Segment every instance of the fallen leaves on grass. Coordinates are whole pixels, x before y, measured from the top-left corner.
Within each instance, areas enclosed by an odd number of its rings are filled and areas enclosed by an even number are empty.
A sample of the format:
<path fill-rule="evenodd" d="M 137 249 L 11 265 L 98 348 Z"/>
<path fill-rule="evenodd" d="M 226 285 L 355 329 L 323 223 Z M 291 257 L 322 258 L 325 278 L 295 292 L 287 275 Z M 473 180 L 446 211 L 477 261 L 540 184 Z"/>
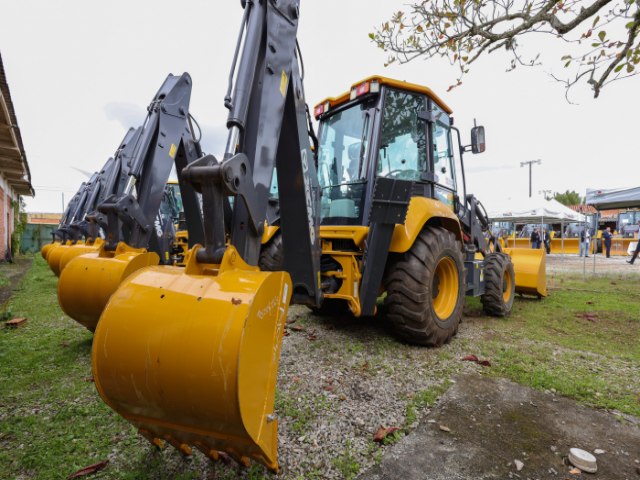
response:
<path fill-rule="evenodd" d="M 24 324 L 27 322 L 27 318 L 23 317 L 20 317 L 9 320 L 5 323 L 5 326 L 11 328 L 15 328 Z"/>
<path fill-rule="evenodd" d="M 67 480 L 69 480 L 89 475 L 97 472 L 105 468 L 110 461 L 106 460 L 101 462 L 85 467 L 72 474 L 67 477 Z"/>
<path fill-rule="evenodd" d="M 401 429 L 397 426 L 387 427 L 380 426 L 374 435 L 373 440 L 374 442 L 381 443 L 390 435 Z"/>
<path fill-rule="evenodd" d="M 477 356 L 473 355 L 468 355 L 462 358 L 463 361 L 470 361 L 486 367 L 490 367 L 491 365 L 490 361 L 486 359 L 484 360 L 479 360 Z"/>
<path fill-rule="evenodd" d="M 600 319 L 599 318 L 598 314 L 593 312 L 586 312 L 582 313 L 577 313 L 576 316 L 578 318 L 582 318 L 587 320 L 591 322 L 595 322 Z"/>

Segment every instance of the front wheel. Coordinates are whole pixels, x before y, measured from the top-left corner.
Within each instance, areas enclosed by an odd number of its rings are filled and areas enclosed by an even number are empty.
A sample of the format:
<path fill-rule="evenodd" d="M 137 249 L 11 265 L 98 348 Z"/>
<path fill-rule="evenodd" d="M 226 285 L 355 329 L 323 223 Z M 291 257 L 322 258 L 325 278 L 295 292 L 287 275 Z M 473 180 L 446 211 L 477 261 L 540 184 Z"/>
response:
<path fill-rule="evenodd" d="M 456 334 L 462 315 L 465 287 L 463 258 L 460 244 L 453 233 L 441 227 L 425 227 L 408 251 L 390 258 L 385 277 L 384 283 L 387 294 L 385 301 L 387 316 L 399 337 L 409 343 L 430 346 L 440 346 L 448 341 Z"/>
<path fill-rule="evenodd" d="M 502 253 L 491 253 L 485 259 L 484 271 L 485 287 L 485 292 L 481 297 L 484 311 L 489 315 L 503 317 L 508 315 L 512 308 L 515 292 L 515 276 L 513 264 L 509 255 Z"/>

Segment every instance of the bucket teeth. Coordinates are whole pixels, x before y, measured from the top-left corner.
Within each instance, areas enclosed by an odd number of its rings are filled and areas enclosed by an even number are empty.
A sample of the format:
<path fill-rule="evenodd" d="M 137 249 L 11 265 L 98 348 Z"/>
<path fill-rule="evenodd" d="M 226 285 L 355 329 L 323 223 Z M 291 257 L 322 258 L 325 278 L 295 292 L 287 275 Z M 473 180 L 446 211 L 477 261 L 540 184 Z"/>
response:
<path fill-rule="evenodd" d="M 138 433 L 145 437 L 151 444 L 159 450 L 162 450 L 166 448 L 166 442 L 163 440 L 157 437 L 150 432 L 146 430 L 142 429 L 138 429 Z"/>

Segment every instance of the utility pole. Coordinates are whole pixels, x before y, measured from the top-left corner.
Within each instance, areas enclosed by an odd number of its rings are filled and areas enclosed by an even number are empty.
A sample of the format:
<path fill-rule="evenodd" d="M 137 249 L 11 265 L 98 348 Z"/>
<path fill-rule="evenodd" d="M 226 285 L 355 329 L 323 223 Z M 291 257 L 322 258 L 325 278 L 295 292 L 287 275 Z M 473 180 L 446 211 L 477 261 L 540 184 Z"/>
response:
<path fill-rule="evenodd" d="M 541 160 L 539 159 L 535 159 L 537 160 L 532 160 L 520 162 L 522 167 L 526 165 L 530 166 L 529 167 L 529 197 L 533 196 L 532 195 L 532 165 L 535 164 L 541 164 Z"/>
<path fill-rule="evenodd" d="M 551 198 L 547 198 L 548 195 L 551 196 L 552 190 L 550 189 L 544 189 L 537 192 L 540 194 L 542 194 L 545 199 L 545 200 L 549 200 Z"/>

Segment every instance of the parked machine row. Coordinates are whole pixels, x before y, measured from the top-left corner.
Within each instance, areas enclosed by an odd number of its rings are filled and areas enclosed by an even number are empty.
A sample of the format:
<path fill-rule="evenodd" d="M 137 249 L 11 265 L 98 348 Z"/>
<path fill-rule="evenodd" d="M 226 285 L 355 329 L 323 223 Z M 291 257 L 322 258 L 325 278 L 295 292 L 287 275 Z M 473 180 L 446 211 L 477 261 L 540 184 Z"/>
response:
<path fill-rule="evenodd" d="M 345 314 L 359 317 L 384 316 L 402 340 L 419 345 L 440 346 L 457 334 L 465 295 L 478 296 L 489 315 L 509 315 L 516 292 L 542 297 L 546 295 L 544 252 L 533 250 L 502 249 L 492 236 L 482 204 L 466 190 L 463 152 L 481 153 L 485 148 L 484 127 L 473 127 L 470 145 L 465 145 L 453 123 L 452 110 L 428 88 L 375 75 L 356 83 L 344 94 L 323 100 L 312 110 L 320 128 L 316 137 L 305 100 L 301 57 L 296 41 L 299 11 L 299 0 L 243 1 L 244 15 L 226 103 L 228 135 L 224 156 L 203 155 L 190 127 L 187 101 L 192 83 L 187 74 L 169 79 L 154 101 L 131 159 L 131 168 L 125 188 L 97 208 L 107 216 L 104 242 L 97 252 L 79 255 L 62 270 L 58 291 L 61 305 L 68 314 L 95 332 L 92 357 L 95 384 L 104 401 L 132 424 L 156 447 L 168 443 L 187 456 L 195 446 L 214 460 L 224 451 L 246 466 L 252 459 L 277 471 L 277 415 L 274 398 L 280 351 L 289 303 L 305 304 L 318 314 Z M 190 247 L 180 267 L 162 256 L 153 223 L 172 164 L 176 166 Z"/>

